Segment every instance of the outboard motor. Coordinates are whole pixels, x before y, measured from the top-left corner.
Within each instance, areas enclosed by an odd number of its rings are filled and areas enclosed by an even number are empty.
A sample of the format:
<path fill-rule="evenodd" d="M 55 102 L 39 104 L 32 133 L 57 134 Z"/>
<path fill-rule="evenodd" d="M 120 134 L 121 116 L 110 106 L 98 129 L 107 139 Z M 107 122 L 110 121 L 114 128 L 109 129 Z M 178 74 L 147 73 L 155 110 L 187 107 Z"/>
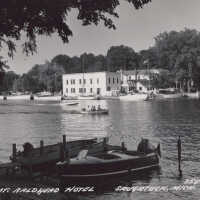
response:
<path fill-rule="evenodd" d="M 24 151 L 23 152 L 25 157 L 29 155 L 29 154 L 34 148 L 32 144 L 28 142 L 27 142 L 23 145 Z"/>
<path fill-rule="evenodd" d="M 137 151 L 141 153 L 148 154 L 156 151 L 156 150 L 155 146 L 150 143 L 148 139 L 143 139 L 143 137 L 139 144 L 137 150 Z"/>

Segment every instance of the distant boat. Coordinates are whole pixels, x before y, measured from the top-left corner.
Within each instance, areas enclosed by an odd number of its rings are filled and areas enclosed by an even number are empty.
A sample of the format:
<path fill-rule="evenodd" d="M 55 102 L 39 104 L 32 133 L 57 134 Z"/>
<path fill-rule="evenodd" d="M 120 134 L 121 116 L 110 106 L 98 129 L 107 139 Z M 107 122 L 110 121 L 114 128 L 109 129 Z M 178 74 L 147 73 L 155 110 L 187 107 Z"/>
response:
<path fill-rule="evenodd" d="M 64 105 L 70 106 L 77 105 L 80 103 L 78 102 L 69 102 L 68 100 L 66 101 L 60 101 L 62 102 L 59 104 Z"/>
<path fill-rule="evenodd" d="M 183 94 L 184 97 L 186 97 L 194 99 L 199 99 L 200 98 L 200 94 L 198 90 L 197 92 L 188 92 Z"/>
<path fill-rule="evenodd" d="M 97 98 L 96 97 L 92 95 L 93 96 L 86 96 L 80 95 L 82 96 L 78 96 L 78 100 L 97 100 Z"/>
<path fill-rule="evenodd" d="M 148 95 L 149 94 L 139 93 L 135 93 L 126 95 L 122 96 L 119 96 L 119 99 L 123 101 L 142 101 L 146 99 L 147 99 Z"/>
<path fill-rule="evenodd" d="M 183 94 L 179 92 L 175 91 L 177 90 L 171 89 L 160 89 L 158 93 L 157 95 L 156 93 L 156 97 L 159 98 L 163 98 L 165 99 L 170 98 L 179 98 L 183 96 Z"/>
<path fill-rule="evenodd" d="M 61 100 L 78 100 L 78 96 L 63 96 L 62 95 Z"/>
<path fill-rule="evenodd" d="M 49 97 L 54 95 L 50 92 L 46 91 L 42 92 L 35 94 L 39 97 Z"/>
<path fill-rule="evenodd" d="M 109 114 L 109 110 L 108 109 L 104 109 L 90 110 L 82 109 L 81 112 L 81 114 L 85 114 L 96 115 L 108 115 Z"/>
<path fill-rule="evenodd" d="M 112 177 L 121 176 L 132 172 L 136 172 L 144 170 L 147 170 L 158 167 L 159 165 L 160 145 L 156 148 L 152 145 L 151 145 L 147 139 L 142 139 L 142 141 L 140 142 L 136 151 L 132 151 L 126 150 L 126 148 L 122 146 L 121 150 L 104 151 L 104 152 L 95 155 L 89 156 L 87 154 L 87 150 L 81 151 L 77 157 L 64 162 L 57 163 L 59 173 L 61 176 L 62 181 L 71 184 L 79 183 L 88 184 L 91 180 L 94 184 L 98 183 L 98 180 L 107 181 Z"/>

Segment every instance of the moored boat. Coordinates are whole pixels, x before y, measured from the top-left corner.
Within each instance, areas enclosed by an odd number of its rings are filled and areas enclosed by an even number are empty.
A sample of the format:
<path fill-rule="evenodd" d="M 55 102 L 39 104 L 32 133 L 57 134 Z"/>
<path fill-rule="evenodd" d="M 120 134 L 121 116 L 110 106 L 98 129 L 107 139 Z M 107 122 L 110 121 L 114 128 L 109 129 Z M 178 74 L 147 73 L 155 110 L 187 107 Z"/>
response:
<path fill-rule="evenodd" d="M 23 151 L 15 151 L 17 152 L 15 156 L 13 155 L 9 158 L 13 161 L 20 164 L 24 170 L 30 170 L 30 167 L 33 172 L 37 172 L 42 170 L 49 171 L 55 168 L 57 162 L 61 160 L 63 155 L 63 151 L 66 152 L 70 149 L 70 156 L 71 158 L 76 157 L 81 150 L 85 148 L 89 149 L 89 154 L 95 154 L 99 152 L 103 151 L 104 145 L 104 140 L 100 140 L 100 141 L 95 138 L 89 138 L 87 139 L 81 139 L 69 141 L 66 144 L 66 149 L 65 147 L 62 151 L 63 145 L 63 143 L 61 143 L 50 145 L 43 146 L 35 148 L 33 146 L 31 143 L 26 143 L 22 146 L 24 147 Z"/>
<path fill-rule="evenodd" d="M 119 96 L 119 99 L 123 101 L 142 101 L 146 99 L 147 99 L 148 95 L 149 94 L 139 93 L 135 93 L 126 95 L 122 96 Z"/>
<path fill-rule="evenodd" d="M 74 102 L 76 101 L 72 102 L 71 102 L 67 100 L 65 101 L 61 101 L 60 105 L 64 105 L 71 106 L 78 105 L 80 103 L 78 102 Z"/>
<path fill-rule="evenodd" d="M 186 97 L 194 99 L 199 99 L 200 97 L 200 92 L 198 91 L 194 92 L 187 92 L 182 95 L 185 97 Z"/>
<path fill-rule="evenodd" d="M 96 155 L 90 156 L 87 155 L 87 149 L 80 152 L 77 158 L 74 158 L 64 162 L 57 162 L 58 170 L 64 183 L 87 183 L 91 181 L 97 183 L 97 179 L 104 181 L 108 180 L 106 178 L 119 176 L 133 172 L 136 172 L 144 170 L 148 170 L 159 166 L 159 162 L 160 146 L 156 148 L 150 144 L 147 139 L 142 139 L 136 151 L 129 151 L 122 147 L 121 150 L 105 151 Z"/>
<path fill-rule="evenodd" d="M 156 98 L 162 98 L 160 99 L 164 98 L 163 99 L 175 98 L 179 98 L 183 96 L 183 94 L 179 92 L 175 91 L 177 90 L 171 89 L 161 89 L 158 91 L 158 95 L 157 93 Z"/>
<path fill-rule="evenodd" d="M 78 100 L 97 100 L 97 98 L 96 97 L 92 95 L 93 96 L 85 96 L 81 95 L 83 96 L 78 96 Z"/>

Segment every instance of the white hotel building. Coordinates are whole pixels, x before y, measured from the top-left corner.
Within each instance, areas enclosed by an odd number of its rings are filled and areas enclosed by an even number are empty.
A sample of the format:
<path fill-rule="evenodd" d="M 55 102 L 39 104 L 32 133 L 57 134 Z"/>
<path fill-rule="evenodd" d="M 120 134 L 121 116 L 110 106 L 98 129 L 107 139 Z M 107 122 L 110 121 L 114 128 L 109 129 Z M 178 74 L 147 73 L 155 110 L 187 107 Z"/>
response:
<path fill-rule="evenodd" d="M 64 74 L 63 77 L 63 95 L 68 96 L 86 96 L 95 95 L 110 96 L 112 95 L 121 89 L 121 80 L 120 73 L 112 72 L 92 72 L 88 73 L 84 73 Z"/>

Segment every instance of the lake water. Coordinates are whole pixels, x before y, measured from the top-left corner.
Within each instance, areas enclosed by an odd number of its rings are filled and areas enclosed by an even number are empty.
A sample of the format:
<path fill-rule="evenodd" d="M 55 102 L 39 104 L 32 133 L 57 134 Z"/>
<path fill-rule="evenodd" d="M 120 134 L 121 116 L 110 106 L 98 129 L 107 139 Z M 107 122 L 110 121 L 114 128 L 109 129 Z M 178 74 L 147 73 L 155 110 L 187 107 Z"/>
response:
<path fill-rule="evenodd" d="M 121 102 L 116 100 L 102 101 L 82 101 L 80 106 L 71 106 L 61 105 L 55 102 L 8 101 L 0 101 L 0 161 L 7 161 L 11 153 L 11 147 L 12 143 L 17 143 L 17 148 L 21 148 L 22 144 L 28 141 L 39 147 L 39 141 L 43 139 L 45 144 L 53 144 L 61 141 L 63 133 L 67 135 L 67 139 L 74 139 L 82 137 L 95 137 L 110 136 L 110 144 L 120 144 L 123 140 L 129 149 L 136 149 L 138 143 L 142 137 L 147 138 L 155 144 L 160 143 L 162 151 L 161 166 L 160 171 L 154 171 L 147 175 L 122 181 L 116 182 L 117 186 L 165 186 L 169 188 L 176 186 L 183 185 L 185 180 L 195 178 L 200 180 L 200 106 L 200 100 L 178 99 L 180 100 L 163 100 L 147 102 Z M 199 199 L 200 193 L 200 184 L 198 184 L 191 190 L 185 190 L 177 191 L 173 190 L 161 192 L 115 192 L 114 188 L 107 190 L 102 189 L 94 194 L 81 196 L 76 194 L 73 198 L 82 200 L 86 199 L 109 200 L 135 200 L 156 199 L 160 200 L 177 199 Z M 108 116 L 93 116 L 77 114 L 71 114 L 90 104 L 101 104 L 102 107 L 107 107 L 110 112 Z M 180 134 L 182 141 L 182 160 L 183 177 L 179 179 L 177 167 L 177 139 Z"/>

